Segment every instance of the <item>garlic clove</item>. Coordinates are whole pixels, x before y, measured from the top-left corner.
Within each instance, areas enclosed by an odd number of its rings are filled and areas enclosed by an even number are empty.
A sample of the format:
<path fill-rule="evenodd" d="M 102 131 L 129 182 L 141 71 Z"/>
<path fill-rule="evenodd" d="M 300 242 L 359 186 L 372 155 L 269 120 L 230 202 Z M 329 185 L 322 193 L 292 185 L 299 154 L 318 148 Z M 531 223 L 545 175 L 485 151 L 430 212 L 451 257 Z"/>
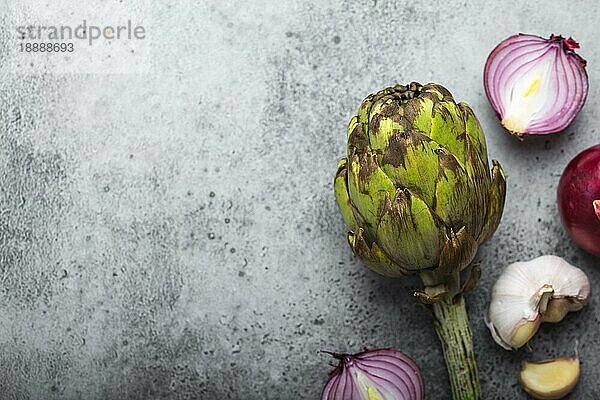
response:
<path fill-rule="evenodd" d="M 580 364 L 578 358 L 560 358 L 534 362 L 524 362 L 519 376 L 519 380 L 524 390 L 536 399 L 561 399 L 573 390 L 577 383 L 580 375 Z"/>
<path fill-rule="evenodd" d="M 538 329 L 541 322 L 558 322 L 570 311 L 576 311 L 582 308 L 586 303 L 590 293 L 590 284 L 586 275 L 578 268 L 571 265 L 558 256 L 547 255 L 525 262 L 517 262 L 510 265 L 505 269 L 492 290 L 490 307 L 486 316 L 486 322 L 495 341 L 506 349 L 522 347 L 532 338 Z"/>
<path fill-rule="evenodd" d="M 521 325 L 516 328 L 515 332 L 511 338 L 510 346 L 514 348 L 519 348 L 526 344 L 534 335 L 537 331 L 541 322 L 540 319 L 537 319 L 533 321 L 524 321 Z"/>
<path fill-rule="evenodd" d="M 576 303 L 572 302 L 566 298 L 559 298 L 557 299 L 552 299 L 548 304 L 546 311 L 542 315 L 542 321 L 545 322 L 556 323 L 561 321 L 569 311 L 576 311 L 582 308 L 583 305 Z M 578 308 L 571 306 L 576 304 L 580 306 Z"/>

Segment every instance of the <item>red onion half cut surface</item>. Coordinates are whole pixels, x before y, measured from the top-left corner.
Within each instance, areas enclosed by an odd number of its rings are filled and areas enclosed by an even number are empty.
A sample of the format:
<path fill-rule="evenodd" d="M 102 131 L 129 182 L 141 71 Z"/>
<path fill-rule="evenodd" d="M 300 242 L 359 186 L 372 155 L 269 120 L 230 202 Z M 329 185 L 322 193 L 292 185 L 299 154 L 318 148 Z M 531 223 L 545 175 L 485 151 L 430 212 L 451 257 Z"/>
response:
<path fill-rule="evenodd" d="M 588 77 L 585 69 L 586 61 L 574 51 L 581 46 L 571 38 L 565 38 L 559 35 L 552 35 L 547 39 L 539 36 L 526 34 L 517 34 L 502 41 L 489 55 L 484 70 L 484 87 L 489 101 L 506 129 L 517 136 L 550 134 L 564 130 L 573 120 L 583 106 L 588 92 Z"/>
<path fill-rule="evenodd" d="M 321 400 L 424 400 L 423 380 L 419 369 L 412 359 L 400 352 L 390 348 L 382 349 L 368 350 L 354 355 L 331 353 L 336 359 L 340 360 L 338 366 L 330 373 L 328 381 L 323 391 Z"/>

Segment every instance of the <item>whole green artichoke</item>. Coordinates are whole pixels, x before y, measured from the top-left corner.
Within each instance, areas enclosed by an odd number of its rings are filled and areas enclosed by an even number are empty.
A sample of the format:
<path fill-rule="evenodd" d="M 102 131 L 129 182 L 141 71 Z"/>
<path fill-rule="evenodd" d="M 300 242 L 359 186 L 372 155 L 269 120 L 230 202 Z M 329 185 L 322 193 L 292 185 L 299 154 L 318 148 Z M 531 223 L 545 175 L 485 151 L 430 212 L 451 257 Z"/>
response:
<path fill-rule="evenodd" d="M 460 272 L 471 263 L 479 246 L 493 234 L 500 221 L 504 204 L 506 185 L 504 172 L 496 160 L 490 173 L 484 134 L 471 108 L 465 103 L 456 103 L 448 90 L 439 85 L 431 83 L 424 86 L 414 82 L 406 86 L 398 85 L 370 95 L 362 102 L 358 114 L 349 122 L 347 157 L 340 161 L 335 179 L 335 195 L 346 225 L 350 228 L 348 240 L 355 254 L 374 271 L 392 277 L 419 272 L 425 286 L 424 291 L 415 293 L 416 297 L 432 307 L 436 331 L 442 343 L 454 399 L 478 399 L 480 395 L 479 381 L 466 309 L 462 294 L 473 287 L 479 277 L 479 267 L 474 265 L 466 282 L 461 283 Z"/>
<path fill-rule="evenodd" d="M 472 260 L 479 245 L 489 238 L 498 226 L 502 214 L 506 187 L 504 174 L 498 162 L 494 161 L 491 175 L 489 170 L 485 138 L 479 123 L 470 107 L 464 103 L 457 104 L 448 90 L 439 85 L 431 83 L 423 86 L 414 82 L 407 86 L 398 85 L 370 95 L 362 102 L 358 115 L 351 119 L 348 129 L 347 157 L 340 161 L 335 180 L 335 196 L 345 222 L 350 229 L 348 240 L 355 254 L 374 271 L 393 277 L 426 271 L 445 274 L 464 269 Z"/>

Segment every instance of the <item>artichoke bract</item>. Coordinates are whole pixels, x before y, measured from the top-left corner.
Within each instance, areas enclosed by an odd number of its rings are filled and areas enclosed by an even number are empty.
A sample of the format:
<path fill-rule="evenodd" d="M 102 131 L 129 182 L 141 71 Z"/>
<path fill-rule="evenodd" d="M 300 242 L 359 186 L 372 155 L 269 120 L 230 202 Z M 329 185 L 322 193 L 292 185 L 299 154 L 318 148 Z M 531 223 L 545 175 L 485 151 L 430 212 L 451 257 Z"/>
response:
<path fill-rule="evenodd" d="M 499 224 L 503 210 L 506 186 L 504 173 L 498 162 L 494 161 L 490 172 L 483 131 L 471 108 L 466 103 L 456 103 L 448 90 L 437 84 L 420 85 L 414 82 L 407 85 L 397 85 L 368 96 L 362 103 L 357 115 L 349 122 L 347 142 L 347 157 L 340 161 L 335 179 L 335 196 L 344 220 L 349 229 L 348 241 L 355 254 L 371 269 L 385 276 L 394 277 L 418 273 L 425 284 L 424 290 L 414 294 L 418 299 L 433 307 L 436 330 L 443 344 L 455 399 L 478 398 L 480 394 L 477 371 L 472 349 L 472 341 L 462 293 L 474 286 L 480 274 L 478 266 L 473 267 L 467 280 L 461 283 L 460 274 L 472 261 L 479 246 L 493 234 Z"/>

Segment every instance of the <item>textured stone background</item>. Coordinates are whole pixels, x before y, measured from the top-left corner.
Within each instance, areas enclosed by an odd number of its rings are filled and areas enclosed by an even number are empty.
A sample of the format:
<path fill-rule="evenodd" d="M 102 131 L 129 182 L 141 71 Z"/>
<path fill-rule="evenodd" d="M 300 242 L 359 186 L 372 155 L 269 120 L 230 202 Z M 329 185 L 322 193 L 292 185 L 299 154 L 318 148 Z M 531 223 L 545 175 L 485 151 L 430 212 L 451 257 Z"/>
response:
<path fill-rule="evenodd" d="M 490 156 L 500 160 L 508 174 L 509 186 L 505 215 L 496 236 L 478 252 L 484 266 L 482 281 L 468 299 L 485 399 L 526 399 L 515 379 L 522 359 L 572 354 L 577 339 L 584 372 L 572 399 L 600 398 L 599 309 L 596 295 L 585 310 L 555 326 L 543 327 L 528 350 L 510 354 L 494 344 L 482 320 L 491 286 L 507 263 L 549 253 L 558 254 L 587 271 L 594 287 L 600 284 L 599 262 L 570 243 L 557 220 L 554 187 L 569 158 L 598 141 L 600 59 L 597 50 L 599 9 L 594 2 L 472 2 L 420 1 L 390 2 L 264 1 L 177 2 L 170 6 L 132 1 L 145 17 L 151 58 L 130 51 L 113 58 L 112 64 L 132 73 L 77 73 L 24 74 L 11 67 L 0 70 L 0 399 L 317 399 L 332 361 L 317 350 L 359 351 L 363 346 L 395 346 L 412 356 L 423 369 L 428 399 L 448 399 L 448 383 L 440 349 L 427 314 L 409 298 L 417 280 L 393 281 L 380 278 L 361 266 L 345 243 L 345 230 L 333 199 L 332 178 L 338 160 L 344 153 L 345 127 L 364 95 L 388 85 L 412 80 L 440 82 L 473 107 L 487 132 Z M 518 31 L 542 34 L 563 33 L 580 41 L 590 77 L 590 95 L 581 115 L 563 134 L 520 142 L 503 133 L 485 97 L 481 83 L 484 59 L 498 41 Z M 37 13 L 93 19 L 96 5 L 38 4 Z M 1 25 L 0 66 L 14 62 L 12 28 L 6 15 Z M 124 3 L 108 2 L 115 16 L 127 17 Z M 115 43 L 113 48 L 98 46 L 98 56 L 131 43 Z M 18 15 L 19 1 L 9 5 Z"/>

